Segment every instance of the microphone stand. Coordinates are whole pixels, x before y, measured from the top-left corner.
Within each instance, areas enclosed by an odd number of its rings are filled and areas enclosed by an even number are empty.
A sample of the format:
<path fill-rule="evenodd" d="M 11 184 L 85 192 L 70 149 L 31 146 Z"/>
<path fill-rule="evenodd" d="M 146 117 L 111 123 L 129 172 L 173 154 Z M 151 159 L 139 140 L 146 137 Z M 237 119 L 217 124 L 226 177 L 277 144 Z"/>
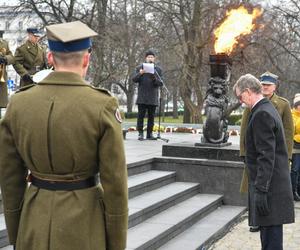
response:
<path fill-rule="evenodd" d="M 158 73 L 155 68 L 155 65 L 154 68 L 154 75 L 155 73 L 162 84 L 163 85 L 158 88 L 160 88 L 159 97 L 159 108 L 158 117 L 159 115 L 158 130 L 157 139 L 159 139 L 168 143 L 169 141 L 169 139 L 163 138 L 161 137 L 160 132 L 161 115 L 162 98 L 162 88 L 164 88 L 165 89 L 167 94 L 169 94 L 169 92 L 167 88 L 164 83 L 164 82 Z"/>

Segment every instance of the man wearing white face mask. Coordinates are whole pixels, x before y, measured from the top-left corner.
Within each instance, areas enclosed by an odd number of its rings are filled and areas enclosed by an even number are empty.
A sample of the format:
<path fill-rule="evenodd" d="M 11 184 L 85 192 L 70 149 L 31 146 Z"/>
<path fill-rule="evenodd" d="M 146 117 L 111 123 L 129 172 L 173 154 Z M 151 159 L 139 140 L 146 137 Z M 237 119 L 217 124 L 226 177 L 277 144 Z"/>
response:
<path fill-rule="evenodd" d="M 260 82 L 262 85 L 262 92 L 263 96 L 269 99 L 274 106 L 278 112 L 282 120 L 286 142 L 287 144 L 288 156 L 291 161 L 292 156 L 293 142 L 294 128 L 290 105 L 288 101 L 284 98 L 279 96 L 275 93 L 278 82 L 278 76 L 268 71 L 260 75 Z M 250 113 L 250 109 L 246 108 L 243 113 L 240 131 L 240 155 L 244 160 L 246 151 L 245 144 L 245 135 L 246 129 L 248 122 Z M 245 168 L 244 170 L 243 177 L 241 184 L 241 193 L 247 193 L 248 189 L 248 175 Z M 250 227 L 250 232 L 255 232 L 259 231 L 259 227 Z"/>

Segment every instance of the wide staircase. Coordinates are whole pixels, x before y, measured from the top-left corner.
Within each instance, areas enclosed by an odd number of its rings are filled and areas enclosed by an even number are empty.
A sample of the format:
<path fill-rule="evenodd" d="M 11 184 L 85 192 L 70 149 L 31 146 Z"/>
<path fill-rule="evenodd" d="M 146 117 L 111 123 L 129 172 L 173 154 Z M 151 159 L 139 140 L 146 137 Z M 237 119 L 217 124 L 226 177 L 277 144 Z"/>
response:
<path fill-rule="evenodd" d="M 229 228 L 234 223 L 238 220 L 245 211 L 245 207 L 224 205 L 223 202 L 223 196 L 219 194 L 205 194 L 200 192 L 201 183 L 181 182 L 176 181 L 176 172 L 166 171 L 161 171 L 141 168 L 139 169 L 135 168 L 135 172 L 131 175 L 129 170 L 128 187 L 129 185 L 129 225 L 127 245 L 127 249 L 169 249 L 174 250 L 204 249 L 220 236 L 224 234 Z M 8 245 L 3 213 L 0 214 L 0 249 L 7 250 L 13 248 L 4 246 Z"/>
<path fill-rule="evenodd" d="M 201 188 L 201 183 L 181 182 L 176 181 L 176 172 L 154 170 L 150 169 L 146 170 L 141 168 L 140 172 L 135 171 L 134 175 L 130 175 L 128 180 L 129 190 L 129 227 L 128 234 L 127 249 L 166 249 L 177 250 L 203 249 L 227 231 L 233 223 L 240 219 L 246 208 L 239 206 L 229 206 L 223 204 L 223 196 L 219 194 L 205 194 L 200 192 Z"/>

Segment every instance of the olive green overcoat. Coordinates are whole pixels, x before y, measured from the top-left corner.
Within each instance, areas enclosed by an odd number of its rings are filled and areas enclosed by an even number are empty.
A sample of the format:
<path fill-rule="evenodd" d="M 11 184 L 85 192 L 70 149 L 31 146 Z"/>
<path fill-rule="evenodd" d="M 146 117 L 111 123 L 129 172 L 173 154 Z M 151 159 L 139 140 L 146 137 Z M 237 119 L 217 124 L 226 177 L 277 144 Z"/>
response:
<path fill-rule="evenodd" d="M 0 79 L 0 108 L 4 108 L 7 106 L 8 100 L 7 80 L 7 78 L 6 65 L 0 65 L 1 69 L 1 71 L 4 70 L 4 72 L 1 72 L 0 75 L 3 74 L 3 77 L 4 81 L 3 83 Z M 6 58 L 7 62 L 7 65 L 13 64 L 14 62 L 14 58 L 9 48 L 8 42 L 3 39 L 0 39 L 0 55 Z"/>
<path fill-rule="evenodd" d="M 14 68 L 18 74 L 22 77 L 26 74 L 33 75 L 37 72 L 46 68 L 47 67 L 46 50 L 44 47 L 37 43 L 37 44 L 32 43 L 31 41 L 27 40 L 26 42 L 16 49 L 14 56 L 15 58 Z M 24 82 L 21 78 L 20 85 L 21 87 L 25 86 L 29 83 Z"/>
<path fill-rule="evenodd" d="M 78 74 L 67 72 L 53 72 L 37 85 L 27 86 L 11 97 L 7 111 L 0 123 L 0 181 L 3 200 L 5 217 L 10 243 L 15 244 L 18 250 L 118 250 L 125 249 L 128 223 L 128 204 L 127 171 L 125 159 L 122 133 L 118 113 L 118 105 L 116 99 L 103 90 L 94 88 L 83 80 Z M 100 184 L 95 187 L 73 191 L 52 191 L 41 189 L 31 185 L 27 188 L 26 177 L 29 169 L 35 176 L 52 180 L 69 180 L 84 179 L 100 172 Z"/>
<path fill-rule="evenodd" d="M 288 152 L 288 156 L 290 160 L 292 157 L 293 143 L 294 129 L 294 125 L 290 105 L 288 100 L 284 98 L 279 96 L 274 93 L 270 99 L 271 102 L 274 106 L 278 112 L 282 120 L 285 136 Z M 243 157 L 246 155 L 245 140 L 245 135 L 250 113 L 250 109 L 246 108 L 243 113 L 240 130 L 240 156 Z M 242 193 L 246 193 L 248 190 L 248 176 L 246 167 L 245 166 L 243 173 L 240 190 Z"/>

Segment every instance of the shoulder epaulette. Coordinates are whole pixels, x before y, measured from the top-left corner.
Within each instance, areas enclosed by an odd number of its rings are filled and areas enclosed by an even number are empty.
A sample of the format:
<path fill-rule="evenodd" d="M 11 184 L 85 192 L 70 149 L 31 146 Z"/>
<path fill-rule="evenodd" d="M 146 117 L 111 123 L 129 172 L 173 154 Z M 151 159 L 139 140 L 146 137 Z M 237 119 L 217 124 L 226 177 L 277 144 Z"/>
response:
<path fill-rule="evenodd" d="M 27 46 L 27 42 L 25 42 L 18 47 L 16 48 L 19 49 Z"/>
<path fill-rule="evenodd" d="M 284 101 L 289 103 L 289 102 L 286 98 L 279 96 L 278 97 L 278 98 Z"/>
<path fill-rule="evenodd" d="M 15 92 L 18 93 L 24 91 L 37 85 L 35 84 L 31 84 L 29 85 L 24 86 L 20 88 Z"/>
<path fill-rule="evenodd" d="M 91 87 L 92 88 L 106 94 L 110 96 L 112 96 L 109 90 L 103 88 L 92 86 L 94 85 L 90 85 Z"/>

